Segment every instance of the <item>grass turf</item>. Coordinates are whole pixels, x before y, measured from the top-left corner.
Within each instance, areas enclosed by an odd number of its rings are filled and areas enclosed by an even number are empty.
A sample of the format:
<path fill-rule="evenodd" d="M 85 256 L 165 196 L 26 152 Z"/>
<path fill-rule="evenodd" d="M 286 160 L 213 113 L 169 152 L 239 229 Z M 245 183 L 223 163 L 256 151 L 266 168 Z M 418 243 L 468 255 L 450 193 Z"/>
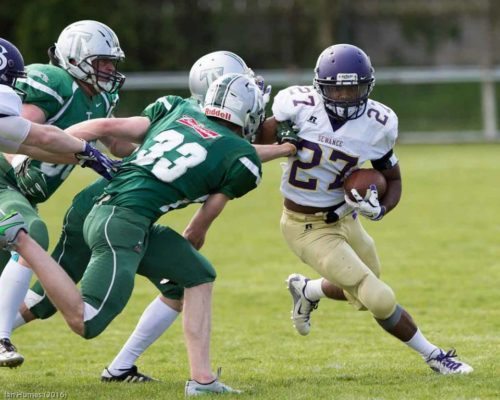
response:
<path fill-rule="evenodd" d="M 302 338 L 293 330 L 289 316 L 291 302 L 283 280 L 291 273 L 298 272 L 317 277 L 309 267 L 301 263 L 287 248 L 279 232 L 281 201 L 279 190 L 280 167 L 278 161 L 265 165 L 262 186 L 244 198 L 232 202 L 211 228 L 203 252 L 216 266 L 218 278 L 214 292 L 213 317 L 212 366 L 223 366 L 223 381 L 246 392 L 237 398 L 288 399 L 495 399 L 500 397 L 500 369 L 498 365 L 500 319 L 498 287 L 500 281 L 499 242 L 500 225 L 498 144 L 444 146 L 397 146 L 403 175 L 403 196 L 400 205 L 381 222 L 364 221 L 364 225 L 376 241 L 383 268 L 382 277 L 394 290 L 400 303 L 410 312 L 428 339 L 445 348 L 456 347 L 460 356 L 476 369 L 470 376 L 440 376 L 433 373 L 415 353 L 384 332 L 367 313 L 355 312 L 346 304 L 323 300 L 313 315 L 311 335 Z M 183 385 L 189 374 L 180 320 L 138 361 L 139 370 L 161 379 L 161 383 L 141 385 L 99 383 L 100 371 L 111 361 L 134 327 L 142 311 L 156 294 L 155 288 L 138 276 L 134 293 L 126 309 L 100 337 L 88 342 L 71 333 L 59 316 L 23 327 L 14 333 L 13 340 L 27 359 L 22 367 L 14 370 L 0 368 L 0 396 L 7 398 L 132 399 L 183 399 Z M 52 245 L 57 240 L 64 210 L 80 187 L 94 178 L 89 170 L 77 170 L 55 197 L 40 209 L 51 231 Z M 196 208 L 191 207 L 164 217 L 160 220 L 181 231 Z"/>

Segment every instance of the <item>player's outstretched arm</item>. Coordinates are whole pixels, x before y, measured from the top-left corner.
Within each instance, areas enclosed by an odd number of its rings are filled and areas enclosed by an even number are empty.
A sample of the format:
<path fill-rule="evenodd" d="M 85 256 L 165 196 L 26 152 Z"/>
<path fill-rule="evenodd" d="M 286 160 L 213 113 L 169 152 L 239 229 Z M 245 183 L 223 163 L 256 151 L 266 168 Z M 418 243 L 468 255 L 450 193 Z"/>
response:
<path fill-rule="evenodd" d="M 59 154 L 63 153 L 72 154 L 80 152 L 84 150 L 85 144 L 80 140 L 67 134 L 63 130 L 51 125 L 43 125 L 36 123 L 31 123 L 28 135 L 17 152 L 33 156 L 33 148 L 38 148 L 46 152 Z M 41 153 L 42 158 L 44 153 Z"/>
<path fill-rule="evenodd" d="M 87 141 L 100 140 L 106 137 L 111 137 L 135 143 L 142 143 L 144 137 L 151 123 L 148 117 L 130 117 L 128 118 L 102 118 L 85 121 L 74 125 L 66 129 L 66 132 L 73 136 L 83 139 Z"/>

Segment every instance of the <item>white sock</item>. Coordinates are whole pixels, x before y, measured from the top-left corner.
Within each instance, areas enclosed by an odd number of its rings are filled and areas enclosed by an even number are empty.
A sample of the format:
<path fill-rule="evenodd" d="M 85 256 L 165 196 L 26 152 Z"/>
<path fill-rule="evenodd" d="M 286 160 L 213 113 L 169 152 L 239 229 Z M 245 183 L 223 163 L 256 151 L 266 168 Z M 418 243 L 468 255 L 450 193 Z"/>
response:
<path fill-rule="evenodd" d="M 424 336 L 418 328 L 417 331 L 413 337 L 407 342 L 404 343 L 419 353 L 426 359 L 428 358 L 431 353 L 435 350 L 439 348 L 428 341 Z"/>
<path fill-rule="evenodd" d="M 23 325 L 27 323 L 26 322 L 22 316 L 21 313 L 17 312 L 17 313 L 14 320 L 12 329 L 14 330 Z"/>
<path fill-rule="evenodd" d="M 8 262 L 0 278 L 0 338 L 10 338 L 13 329 L 13 325 L 20 307 L 29 288 L 30 282 L 32 275 L 32 271 L 18 263 L 13 256 Z"/>
<path fill-rule="evenodd" d="M 325 297 L 325 295 L 321 287 L 321 285 L 323 280 L 324 279 L 320 278 L 315 280 L 310 280 L 308 281 L 304 290 L 304 293 L 307 299 L 311 301 L 317 301 L 324 297 Z"/>
<path fill-rule="evenodd" d="M 134 364 L 138 357 L 155 341 L 161 336 L 176 319 L 179 313 L 161 301 L 160 298 L 156 298 L 144 311 L 134 331 L 116 357 L 108 368 L 109 372 L 114 375 L 119 375 L 125 370 L 130 369 Z"/>

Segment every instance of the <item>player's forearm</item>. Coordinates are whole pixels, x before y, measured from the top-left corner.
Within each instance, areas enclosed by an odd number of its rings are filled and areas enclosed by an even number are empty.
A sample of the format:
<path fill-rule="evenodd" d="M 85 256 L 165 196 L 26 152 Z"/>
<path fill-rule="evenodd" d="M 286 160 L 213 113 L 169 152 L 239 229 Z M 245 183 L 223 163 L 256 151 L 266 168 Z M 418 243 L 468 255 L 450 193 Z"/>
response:
<path fill-rule="evenodd" d="M 119 139 L 135 143 L 141 143 L 150 125 L 149 119 L 145 117 L 132 117 L 128 118 L 103 118 L 85 121 L 74 125 L 66 129 L 66 132 L 74 136 L 88 141 L 99 140 L 109 136 Z"/>
<path fill-rule="evenodd" d="M 277 144 L 263 145 L 255 144 L 253 145 L 256 150 L 259 157 L 262 162 L 266 162 L 282 157 L 286 157 L 291 156 L 295 154 L 297 150 L 295 146 L 291 143 L 284 143 L 279 145 Z"/>
<path fill-rule="evenodd" d="M 19 149 L 17 153 L 27 155 L 36 160 L 50 163 L 59 164 L 76 164 L 78 161 L 74 155 L 74 153 L 53 153 L 49 152 L 37 147 L 33 146 L 29 146 L 22 144 Z"/>
<path fill-rule="evenodd" d="M 47 152 L 54 153 L 77 153 L 83 151 L 86 145 L 80 140 L 67 134 L 57 127 L 50 125 L 43 125 L 32 122 L 29 133 L 23 144 L 32 147 L 37 147 Z"/>
<path fill-rule="evenodd" d="M 191 220 L 189 224 L 184 231 L 183 235 L 196 249 L 200 249 L 204 242 L 206 234 L 212 223 L 222 211 L 226 204 L 229 198 L 223 194 L 219 193 L 218 194 L 210 195 L 207 200 L 203 205 L 196 213 Z"/>
<path fill-rule="evenodd" d="M 402 182 L 400 170 L 399 165 L 395 165 L 394 167 L 388 170 L 382 171 L 385 177 L 387 182 L 387 187 L 386 192 L 380 204 L 386 208 L 386 213 L 394 209 L 399 202 L 401 198 L 402 190 Z"/>

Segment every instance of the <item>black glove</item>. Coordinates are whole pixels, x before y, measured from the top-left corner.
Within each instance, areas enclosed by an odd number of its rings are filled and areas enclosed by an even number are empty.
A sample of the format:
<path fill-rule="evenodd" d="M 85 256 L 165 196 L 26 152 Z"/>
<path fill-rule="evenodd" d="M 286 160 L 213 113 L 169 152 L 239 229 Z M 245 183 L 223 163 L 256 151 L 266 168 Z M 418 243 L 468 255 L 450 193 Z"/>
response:
<path fill-rule="evenodd" d="M 109 180 L 112 178 L 112 173 L 116 172 L 117 168 L 121 165 L 121 161 L 117 160 L 113 160 L 109 158 L 94 147 L 90 144 L 86 143 L 84 151 L 75 154 L 76 158 L 81 161 L 78 163 L 83 167 L 89 167 L 99 174 L 105 178 Z"/>
<path fill-rule="evenodd" d="M 298 128 L 290 121 L 285 121 L 281 122 L 278 122 L 277 130 L 276 134 L 278 143 L 280 144 L 288 142 L 296 146 L 299 141 L 298 132 Z"/>

